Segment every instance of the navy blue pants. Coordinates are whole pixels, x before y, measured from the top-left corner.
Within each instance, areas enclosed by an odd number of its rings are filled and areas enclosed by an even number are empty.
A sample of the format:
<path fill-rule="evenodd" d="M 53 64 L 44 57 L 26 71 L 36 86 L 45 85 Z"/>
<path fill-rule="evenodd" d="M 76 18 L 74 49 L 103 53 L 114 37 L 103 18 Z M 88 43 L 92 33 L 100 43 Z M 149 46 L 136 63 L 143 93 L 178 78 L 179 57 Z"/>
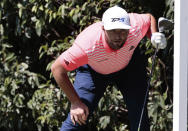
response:
<path fill-rule="evenodd" d="M 93 70 L 87 65 L 78 68 L 74 84 L 74 87 L 76 91 L 80 97 L 83 102 L 88 106 L 90 115 L 92 114 L 94 110 L 98 105 L 99 100 L 103 96 L 107 86 L 109 83 L 113 83 L 117 85 L 117 87 L 121 92 L 123 96 L 126 105 L 128 109 L 128 119 L 129 117 L 131 131 L 137 131 L 140 116 L 144 101 L 144 98 L 146 94 L 147 83 L 146 68 L 146 61 L 145 56 L 140 53 L 139 49 L 136 49 L 132 59 L 127 67 L 120 71 L 112 74 L 107 75 L 103 75 L 98 73 Z M 84 126 L 80 126 L 79 124 L 74 125 L 71 120 L 70 117 L 70 113 L 67 118 L 63 123 L 61 129 L 61 131 L 85 131 Z M 149 131 L 149 122 L 147 109 L 145 106 L 145 110 L 144 112 L 142 121 L 140 131 Z"/>

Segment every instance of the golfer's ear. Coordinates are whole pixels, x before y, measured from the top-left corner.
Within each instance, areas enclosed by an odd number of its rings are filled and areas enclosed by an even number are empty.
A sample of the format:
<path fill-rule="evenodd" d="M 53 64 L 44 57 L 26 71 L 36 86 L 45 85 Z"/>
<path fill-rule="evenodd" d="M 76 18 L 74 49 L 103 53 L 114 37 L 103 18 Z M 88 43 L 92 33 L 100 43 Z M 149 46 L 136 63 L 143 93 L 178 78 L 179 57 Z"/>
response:
<path fill-rule="evenodd" d="M 106 30 L 104 28 L 104 24 L 102 27 L 102 30 Z"/>

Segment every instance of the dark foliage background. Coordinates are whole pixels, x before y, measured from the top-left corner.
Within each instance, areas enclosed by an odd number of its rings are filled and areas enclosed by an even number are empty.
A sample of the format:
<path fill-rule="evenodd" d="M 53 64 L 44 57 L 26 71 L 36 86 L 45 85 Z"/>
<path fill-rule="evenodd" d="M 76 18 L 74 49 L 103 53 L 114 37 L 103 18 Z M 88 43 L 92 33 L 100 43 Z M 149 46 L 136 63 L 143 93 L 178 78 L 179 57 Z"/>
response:
<path fill-rule="evenodd" d="M 1 0 L 0 3 L 0 130 L 13 131 L 20 131 L 24 130 L 33 131 L 54 131 L 58 130 L 65 119 L 68 112 L 70 104 L 63 93 L 56 84 L 50 71 L 51 65 L 57 56 L 70 47 L 77 35 L 86 27 L 96 21 L 100 20 L 103 12 L 108 8 L 117 4 L 124 8 L 129 12 L 146 13 L 152 13 L 158 19 L 161 15 L 173 20 L 174 16 L 174 0 L 160 0 L 156 1 L 146 0 L 62 0 Z M 173 64 L 173 30 L 165 32 L 168 42 L 167 48 L 159 51 L 155 68 L 154 74 L 152 78 L 148 106 L 151 123 L 151 131 L 168 131 L 172 130 L 172 102 Z M 129 131 L 129 126 L 127 118 L 127 109 L 123 102 L 121 93 L 112 86 L 109 86 L 104 96 L 100 101 L 98 110 L 94 112 L 94 116 L 89 119 L 88 131 L 106 131 Z M 148 74 L 151 69 L 151 57 L 154 51 L 149 40 L 145 39 L 141 42 L 140 46 L 148 57 Z M 69 74 L 70 79 L 74 82 L 74 71 Z"/>

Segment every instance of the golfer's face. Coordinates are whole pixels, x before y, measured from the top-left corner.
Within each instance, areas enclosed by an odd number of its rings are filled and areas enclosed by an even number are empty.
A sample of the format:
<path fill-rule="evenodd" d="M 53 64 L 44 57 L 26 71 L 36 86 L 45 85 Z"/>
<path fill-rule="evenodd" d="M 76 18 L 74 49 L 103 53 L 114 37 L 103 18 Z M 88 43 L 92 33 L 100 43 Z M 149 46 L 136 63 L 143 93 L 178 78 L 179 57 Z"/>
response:
<path fill-rule="evenodd" d="M 105 30 L 105 32 L 106 40 L 108 44 L 110 47 L 111 48 L 115 50 L 117 50 L 121 48 L 124 44 L 126 40 L 129 33 L 129 30 L 121 29 L 115 29 L 113 30 Z"/>

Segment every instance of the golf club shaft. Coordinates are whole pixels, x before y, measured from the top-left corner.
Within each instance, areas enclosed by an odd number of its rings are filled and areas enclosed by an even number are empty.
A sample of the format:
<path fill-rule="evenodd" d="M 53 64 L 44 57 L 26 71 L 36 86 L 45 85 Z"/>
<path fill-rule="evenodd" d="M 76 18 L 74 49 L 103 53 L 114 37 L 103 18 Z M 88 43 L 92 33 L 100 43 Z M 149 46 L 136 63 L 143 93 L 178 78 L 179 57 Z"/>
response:
<path fill-rule="evenodd" d="M 156 47 L 154 55 L 152 59 L 152 67 L 149 77 L 149 79 L 147 83 L 147 87 L 145 96 L 143 105 L 141 113 L 139 122 L 138 129 L 137 131 L 140 131 L 140 128 L 141 124 L 144 111 L 146 105 L 147 97 L 148 97 L 150 84 L 152 75 L 153 75 L 154 68 L 156 59 L 156 55 L 158 50 L 158 45 L 157 43 L 157 47 Z"/>
<path fill-rule="evenodd" d="M 139 122 L 137 131 L 140 131 L 141 123 L 142 123 L 142 119 L 144 112 L 144 111 L 146 104 L 149 92 L 149 90 L 152 74 L 153 76 L 154 67 L 156 59 L 156 55 L 159 47 L 158 47 L 160 43 L 158 43 L 156 48 L 155 51 L 154 55 L 152 59 L 152 68 L 149 76 L 149 80 L 148 80 L 146 92 L 143 105 L 141 113 Z M 173 27 L 174 23 L 171 21 L 163 17 L 160 17 L 158 21 L 158 28 L 160 33 L 161 33 L 166 30 L 170 30 L 174 28 Z"/>

